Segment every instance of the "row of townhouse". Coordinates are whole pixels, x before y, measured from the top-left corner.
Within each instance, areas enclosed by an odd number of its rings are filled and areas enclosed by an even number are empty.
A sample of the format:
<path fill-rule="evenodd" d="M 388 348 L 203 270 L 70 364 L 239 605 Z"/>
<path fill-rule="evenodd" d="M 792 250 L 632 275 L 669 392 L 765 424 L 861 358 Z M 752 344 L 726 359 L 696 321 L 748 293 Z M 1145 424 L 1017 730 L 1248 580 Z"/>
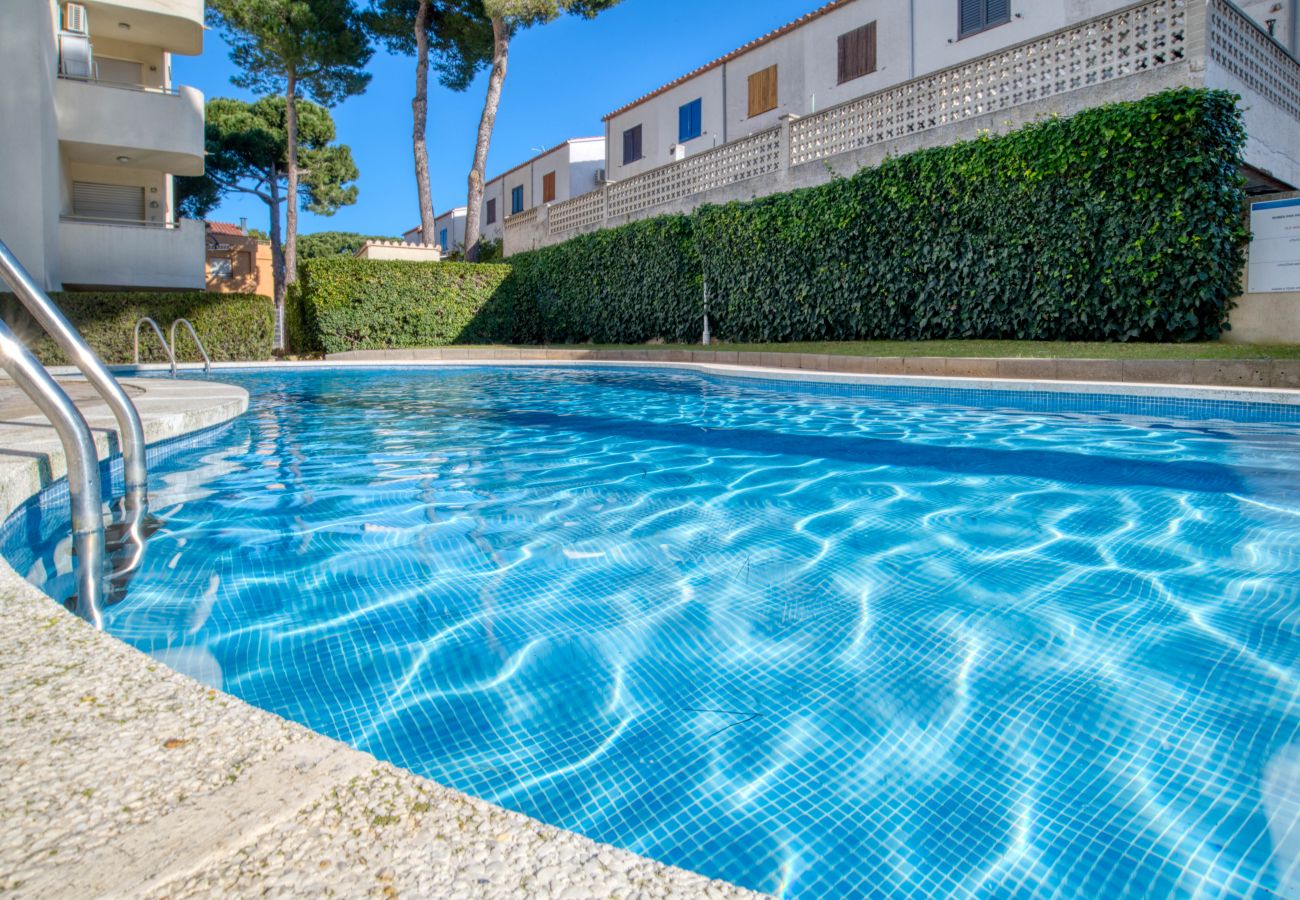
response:
<path fill-rule="evenodd" d="M 203 222 L 177 219 L 172 176 L 204 173 L 204 106 L 201 92 L 172 83 L 171 56 L 200 54 L 204 41 L 204 0 L 3 0 L 0 4 L 0 210 L 0 237 L 45 288 L 145 288 L 204 289 L 205 234 Z"/>
<path fill-rule="evenodd" d="M 548 201 L 535 190 L 510 206 L 503 223 L 505 255 L 641 218 L 817 184 L 898 153 L 968 139 L 986 130 L 1013 128 L 1046 115 L 1073 113 L 1101 103 L 1134 99 L 1179 85 L 1223 88 L 1242 94 L 1248 133 L 1245 174 L 1252 194 L 1285 191 L 1300 184 L 1300 0 L 835 0 L 648 93 L 605 116 L 603 180 L 593 189 Z M 496 211 L 515 182 L 494 180 Z M 502 216 L 484 216 L 490 238 L 500 237 Z"/>
<path fill-rule="evenodd" d="M 545 205 L 567 200 L 596 190 L 604 180 L 605 140 L 601 136 L 570 139 L 489 180 L 485 185 L 480 220 L 482 238 L 487 241 L 499 242 L 504 239 L 506 219 L 524 214 Z M 466 207 L 459 207 L 435 217 L 435 241 L 443 252 L 457 252 L 464 248 Z M 409 243 L 420 243 L 420 230 L 418 226 L 404 233 L 403 237 Z"/>

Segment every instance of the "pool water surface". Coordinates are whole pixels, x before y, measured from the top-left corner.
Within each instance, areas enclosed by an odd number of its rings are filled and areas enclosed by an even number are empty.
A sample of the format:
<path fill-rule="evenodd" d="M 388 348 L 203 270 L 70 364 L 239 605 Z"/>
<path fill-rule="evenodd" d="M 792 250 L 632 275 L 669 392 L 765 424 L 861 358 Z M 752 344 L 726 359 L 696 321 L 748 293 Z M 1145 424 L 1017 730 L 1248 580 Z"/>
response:
<path fill-rule="evenodd" d="M 619 847 L 758 890 L 794 897 L 915 896 L 1300 896 L 1300 416 L 1294 408 L 1081 396 L 764 382 L 661 369 L 463 368 L 220 372 L 252 393 L 250 412 L 229 425 L 160 448 L 150 474 L 154 531 L 140 567 L 105 612 L 108 632 L 211 685 L 444 784 Z M 65 504 L 54 490 L 23 507 L 4 527 L 5 557 L 57 599 L 71 591 Z"/>

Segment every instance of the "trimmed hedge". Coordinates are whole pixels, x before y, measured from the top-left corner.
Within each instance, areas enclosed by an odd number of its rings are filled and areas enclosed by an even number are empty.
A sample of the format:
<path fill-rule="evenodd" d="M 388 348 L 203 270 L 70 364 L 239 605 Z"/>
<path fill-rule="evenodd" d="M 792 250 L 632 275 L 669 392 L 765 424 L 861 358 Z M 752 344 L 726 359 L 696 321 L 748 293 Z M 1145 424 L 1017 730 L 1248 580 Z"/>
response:
<path fill-rule="evenodd" d="M 194 292 L 57 292 L 49 295 L 100 356 L 109 364 L 129 364 L 132 360 L 132 340 L 135 323 L 143 316 L 153 317 L 166 333 L 174 319 L 187 318 L 192 322 L 213 361 L 264 360 L 272 358 L 274 330 L 274 308 L 271 299 L 259 295 Z M 0 295 L 0 315 L 44 364 L 66 364 L 67 360 L 61 350 L 49 339 L 12 294 Z M 141 362 L 166 362 L 164 352 L 146 327 L 141 334 Z M 179 360 L 195 360 L 199 358 L 188 337 L 178 330 Z"/>
<path fill-rule="evenodd" d="M 519 319 L 536 316 L 533 327 L 517 326 L 513 334 L 550 342 L 638 342 L 653 339 L 694 340 L 701 330 L 702 282 L 707 275 L 715 335 L 727 341 L 752 342 L 875 339 L 985 339 L 1186 341 L 1216 339 L 1226 327 L 1231 300 L 1239 291 L 1245 244 L 1243 184 L 1238 172 L 1245 135 L 1235 95 L 1220 91 L 1181 89 L 1032 124 L 1014 133 L 909 154 L 823 186 L 631 224 L 510 258 L 514 273 L 502 295 Z"/>
<path fill-rule="evenodd" d="M 512 256 L 509 261 L 513 271 L 507 291 L 522 320 L 535 319 L 534 329 L 521 329 L 513 336 L 516 341 L 639 343 L 655 339 L 674 341 L 697 340 L 702 328 L 702 273 L 691 218 L 679 215 L 651 219 L 608 230 L 578 236 L 562 244 Z"/>
<path fill-rule="evenodd" d="M 346 258 L 326 258 L 303 261 L 299 269 L 299 294 L 308 349 L 334 353 L 354 350 L 442 346 L 454 343 L 487 343 L 509 341 L 515 328 L 516 309 L 512 303 L 503 303 L 502 285 L 511 271 L 509 266 L 438 262 L 381 261 Z"/>

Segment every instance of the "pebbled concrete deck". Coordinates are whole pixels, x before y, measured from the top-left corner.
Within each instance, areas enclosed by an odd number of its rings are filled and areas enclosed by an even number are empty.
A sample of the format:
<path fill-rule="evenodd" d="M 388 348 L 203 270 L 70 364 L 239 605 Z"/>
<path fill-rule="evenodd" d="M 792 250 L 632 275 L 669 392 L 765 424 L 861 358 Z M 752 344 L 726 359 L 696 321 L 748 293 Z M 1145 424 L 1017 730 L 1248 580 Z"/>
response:
<path fill-rule="evenodd" d="M 745 897 L 749 892 L 593 842 L 441 787 L 195 682 L 67 614 L 0 560 L 0 781 L 0 893 L 23 897 L 377 896 L 382 897 Z M 52 429 L 4 381 L 0 385 L 0 511 L 4 516 L 66 470 Z M 247 394 L 239 388 L 207 382 L 144 380 L 128 382 L 152 442 L 229 420 L 247 408 Z M 80 383 L 71 389 L 104 449 L 109 445 L 112 417 Z"/>

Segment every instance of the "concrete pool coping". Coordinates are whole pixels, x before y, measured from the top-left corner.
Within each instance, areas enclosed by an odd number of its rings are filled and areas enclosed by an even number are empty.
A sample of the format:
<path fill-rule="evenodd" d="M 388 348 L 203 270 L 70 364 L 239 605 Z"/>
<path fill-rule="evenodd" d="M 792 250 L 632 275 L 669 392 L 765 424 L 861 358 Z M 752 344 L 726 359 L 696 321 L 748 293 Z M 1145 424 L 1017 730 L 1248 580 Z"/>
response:
<path fill-rule="evenodd" d="M 231 697 L 173 670 L 202 668 L 179 654 L 160 662 L 99 631 L 62 609 L 0 559 L 0 689 L 7 701 L 0 722 L 0 758 L 6 777 L 0 785 L 0 893 L 34 897 L 145 896 L 170 898 L 242 894 L 510 897 L 527 895 L 575 897 L 757 896 L 747 891 L 601 844 L 455 792 Z M 241 388 L 204 381 L 128 380 L 151 443 L 218 425 L 245 412 L 249 396 Z M 10 415 L 0 425 L 0 510 L 5 516 L 66 473 L 63 452 L 51 427 L 38 414 Z M 101 456 L 115 443 L 113 419 L 103 405 L 79 390 L 78 403 L 95 433 Z"/>

